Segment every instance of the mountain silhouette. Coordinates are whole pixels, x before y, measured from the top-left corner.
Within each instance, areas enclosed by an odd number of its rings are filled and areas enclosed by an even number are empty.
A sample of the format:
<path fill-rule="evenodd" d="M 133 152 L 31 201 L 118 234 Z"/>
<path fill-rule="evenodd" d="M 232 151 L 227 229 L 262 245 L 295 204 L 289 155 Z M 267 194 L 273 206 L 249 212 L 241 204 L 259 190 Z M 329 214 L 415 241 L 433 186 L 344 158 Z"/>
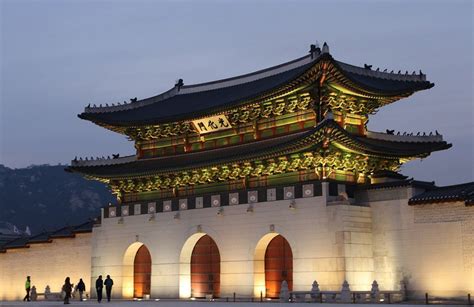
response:
<path fill-rule="evenodd" d="M 78 224 L 100 215 L 100 208 L 116 200 L 105 185 L 99 182 L 87 180 L 77 174 L 68 173 L 64 171 L 65 165 L 52 166 L 48 165 L 40 165 L 17 169 L 12 169 L 0 164 L 0 222 L 7 222 L 15 225 L 20 229 L 25 229 L 28 225 L 33 235 L 45 230 L 56 229 L 63 226 Z"/>

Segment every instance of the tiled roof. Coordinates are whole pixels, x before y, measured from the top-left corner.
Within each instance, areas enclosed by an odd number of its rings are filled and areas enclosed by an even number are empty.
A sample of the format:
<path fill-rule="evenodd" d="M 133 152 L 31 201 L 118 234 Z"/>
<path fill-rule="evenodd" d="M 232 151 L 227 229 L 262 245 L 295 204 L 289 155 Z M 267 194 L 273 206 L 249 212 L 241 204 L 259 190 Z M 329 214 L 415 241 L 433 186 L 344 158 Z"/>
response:
<path fill-rule="evenodd" d="M 372 176 L 372 178 L 391 178 L 395 179 L 404 180 L 408 178 L 408 177 L 396 172 L 391 171 L 387 170 L 378 170 L 380 171 L 376 171 Z"/>
<path fill-rule="evenodd" d="M 399 74 L 375 71 L 334 60 L 329 52 L 313 53 L 286 63 L 248 74 L 231 78 L 193 85 L 178 84 L 173 88 L 156 96 L 140 100 L 135 100 L 131 103 L 120 104 L 109 106 L 88 106 L 78 117 L 104 125 L 115 126 L 123 126 L 156 124 L 194 118 L 221 111 L 247 101 L 261 97 L 271 92 L 281 90 L 284 86 L 294 82 L 311 70 L 320 61 L 330 61 L 338 72 L 358 88 L 374 93 L 381 93 L 391 96 L 411 94 L 416 91 L 431 88 L 434 84 L 430 83 L 423 74 Z"/>
<path fill-rule="evenodd" d="M 140 176 L 160 173 L 161 174 L 173 172 L 180 170 L 187 170 L 224 163 L 270 158 L 279 155 L 297 152 L 307 148 L 315 149 L 320 146 L 321 138 L 321 130 L 326 127 L 332 128 L 331 140 L 356 151 L 378 155 L 398 157 L 412 157 L 425 156 L 433 151 L 445 149 L 451 146 L 444 141 L 431 143 L 423 142 L 393 142 L 381 140 L 369 140 L 365 137 L 357 137 L 342 129 L 334 120 L 328 119 L 308 130 L 270 139 L 253 141 L 249 143 L 220 148 L 187 153 L 171 156 L 138 160 L 121 164 L 117 163 L 113 165 L 95 165 L 87 166 L 83 163 L 77 165 L 73 164 L 65 170 L 105 178 L 119 177 L 123 175 Z"/>
<path fill-rule="evenodd" d="M 417 91 L 431 88 L 435 85 L 429 81 L 423 80 L 422 75 L 409 75 L 378 72 L 336 61 L 344 74 L 347 78 L 360 86 L 370 91 L 396 94 L 407 91 Z M 415 77 L 413 78 L 406 78 L 408 77 Z"/>
<path fill-rule="evenodd" d="M 181 118 L 194 117 L 198 117 L 224 106 L 228 107 L 237 104 L 242 101 L 248 100 L 286 84 L 299 76 L 309 69 L 314 63 L 310 63 L 287 71 L 250 82 L 209 90 L 192 92 L 185 94 L 176 94 L 164 99 L 146 98 L 152 102 L 147 103 L 142 107 L 132 108 L 120 111 L 104 112 L 85 112 L 79 115 L 80 118 L 107 124 L 122 126 L 133 124 L 145 124 L 175 121 Z M 139 100 L 137 104 L 142 103 Z"/>
<path fill-rule="evenodd" d="M 34 236 L 17 238 L 6 243 L 0 246 L 0 252 L 4 252 L 9 249 L 20 248 L 26 248 L 30 247 L 30 244 L 41 243 L 50 243 L 53 239 L 58 238 L 70 238 L 74 237 L 76 233 L 85 233 L 92 232 L 94 221 L 90 219 L 90 221 L 74 226 L 67 226 L 51 232 L 46 231 Z"/>
<path fill-rule="evenodd" d="M 441 202 L 455 202 L 460 201 L 465 202 L 466 205 L 474 205 L 474 182 L 470 182 L 468 183 L 435 188 L 415 196 L 410 199 L 409 202 L 410 205 L 427 204 Z"/>
<path fill-rule="evenodd" d="M 421 188 L 426 189 L 431 189 L 436 188 L 435 183 L 433 182 L 420 181 L 410 178 L 410 179 L 394 181 L 384 182 L 382 183 L 370 184 L 358 186 L 358 189 L 362 190 L 385 189 L 389 189 L 402 187 L 406 187 L 408 186 Z"/>

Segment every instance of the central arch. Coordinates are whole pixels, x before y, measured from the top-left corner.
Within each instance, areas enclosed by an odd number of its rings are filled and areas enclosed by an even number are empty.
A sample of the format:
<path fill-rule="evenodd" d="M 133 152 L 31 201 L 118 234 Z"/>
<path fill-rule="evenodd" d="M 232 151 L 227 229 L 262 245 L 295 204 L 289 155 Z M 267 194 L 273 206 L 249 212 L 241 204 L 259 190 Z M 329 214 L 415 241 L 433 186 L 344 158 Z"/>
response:
<path fill-rule="evenodd" d="M 220 253 L 214 240 L 208 235 L 204 235 L 198 240 L 193 249 L 191 260 L 191 297 L 203 298 L 208 295 L 212 295 L 212 297 L 220 297 Z"/>
<path fill-rule="evenodd" d="M 180 253 L 179 282 L 179 298 L 189 298 L 193 296 L 200 295 L 192 287 L 193 284 L 197 284 L 198 278 L 201 278 L 202 283 L 207 285 L 207 292 L 209 292 L 209 285 L 212 281 L 212 294 L 217 297 L 220 293 L 220 255 L 215 241 L 207 234 L 203 232 L 199 232 L 191 235 L 185 242 Z M 205 278 L 205 273 L 207 273 L 207 280 L 202 280 L 202 278 Z M 200 266 L 204 271 L 198 272 Z M 210 274 L 213 276 L 209 278 Z"/>
<path fill-rule="evenodd" d="M 267 247 L 265 255 L 265 280 L 266 296 L 270 298 L 278 298 L 280 294 L 281 285 L 284 280 L 288 283 L 289 290 L 291 291 L 293 287 L 293 257 L 291 248 L 287 240 L 283 236 L 279 235 L 271 240 Z"/>

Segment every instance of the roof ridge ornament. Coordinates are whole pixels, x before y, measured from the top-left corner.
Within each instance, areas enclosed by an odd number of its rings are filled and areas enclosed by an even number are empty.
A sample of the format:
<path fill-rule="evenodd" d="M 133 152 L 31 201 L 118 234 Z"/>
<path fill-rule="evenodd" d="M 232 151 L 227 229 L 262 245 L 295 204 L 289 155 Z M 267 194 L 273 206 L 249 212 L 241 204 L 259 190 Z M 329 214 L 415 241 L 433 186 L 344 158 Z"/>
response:
<path fill-rule="evenodd" d="M 331 53 L 329 51 L 329 47 L 327 43 L 325 41 L 322 48 L 322 54 L 327 54 Z"/>
<path fill-rule="evenodd" d="M 310 47 L 309 53 L 311 54 L 311 58 L 313 59 L 317 57 L 321 54 L 321 47 L 320 49 L 319 44 L 317 40 L 315 43 L 316 44 L 311 44 Z"/>
<path fill-rule="evenodd" d="M 184 82 L 182 78 L 178 78 L 180 79 L 176 80 L 175 84 L 175 88 L 177 88 L 178 92 L 183 85 L 184 87 Z"/>

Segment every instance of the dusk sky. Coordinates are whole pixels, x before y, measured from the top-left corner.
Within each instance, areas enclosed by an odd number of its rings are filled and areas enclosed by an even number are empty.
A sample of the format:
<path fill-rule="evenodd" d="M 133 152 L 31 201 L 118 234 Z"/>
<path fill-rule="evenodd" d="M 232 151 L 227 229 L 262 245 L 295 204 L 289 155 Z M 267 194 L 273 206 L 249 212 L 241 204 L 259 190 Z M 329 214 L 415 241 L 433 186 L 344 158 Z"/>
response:
<path fill-rule="evenodd" d="M 435 180 L 437 184 L 454 184 L 473 180 L 474 137 L 473 112 L 473 1 L 294 1 L 40 1 L 1 1 L 1 43 L 0 164 L 15 168 L 36 164 L 66 164 L 76 156 L 106 156 L 115 153 L 134 154 L 134 146 L 123 136 L 76 117 L 86 105 L 112 103 L 136 97 L 140 99 L 153 96 L 172 87 L 176 79 L 183 78 L 186 85 L 239 75 L 282 63 L 307 54 L 310 44 L 327 42 L 335 59 L 362 67 L 365 63 L 388 70 L 422 70 L 435 87 L 384 107 L 370 118 L 369 129 L 375 131 L 395 130 L 413 132 L 438 130 L 453 147 L 448 150 L 434 153 L 426 159 L 412 161 L 402 168 L 402 173 L 420 180 Z"/>

